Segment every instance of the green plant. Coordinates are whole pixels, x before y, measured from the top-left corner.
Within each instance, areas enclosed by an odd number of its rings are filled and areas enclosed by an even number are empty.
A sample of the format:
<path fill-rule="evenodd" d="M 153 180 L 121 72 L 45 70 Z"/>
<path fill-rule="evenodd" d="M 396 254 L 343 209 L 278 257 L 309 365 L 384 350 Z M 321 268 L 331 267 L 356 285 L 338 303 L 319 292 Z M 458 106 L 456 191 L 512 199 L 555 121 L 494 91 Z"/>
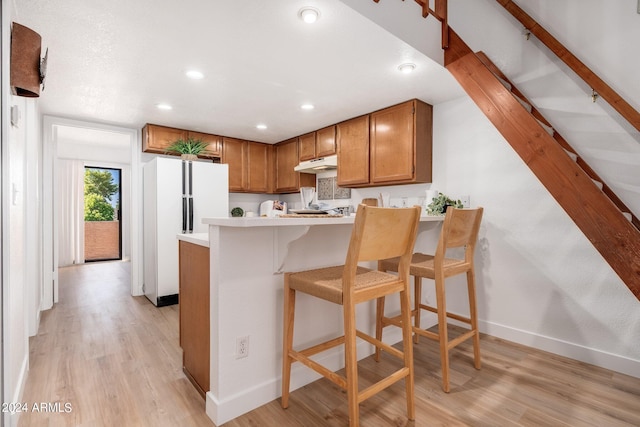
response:
<path fill-rule="evenodd" d="M 446 195 L 442 193 L 438 193 L 438 194 L 427 207 L 427 213 L 430 215 L 440 215 L 445 213 L 448 206 L 452 206 L 455 208 L 462 208 L 463 206 L 460 200 L 454 200 L 450 198 Z"/>
<path fill-rule="evenodd" d="M 95 193 L 91 193 L 85 196 L 84 217 L 84 221 L 114 221 L 114 209 L 106 199 Z"/>
<path fill-rule="evenodd" d="M 182 139 L 178 139 L 166 148 L 166 152 L 169 153 L 190 154 L 195 155 L 201 154 L 207 147 L 209 145 L 203 141 L 199 139 L 188 137 L 186 140 Z"/>
<path fill-rule="evenodd" d="M 84 221 L 113 221 L 115 218 L 115 210 L 109 200 L 118 192 L 119 186 L 113 182 L 113 176 L 109 171 L 105 170 L 85 168 L 84 187 Z"/>
<path fill-rule="evenodd" d="M 231 211 L 231 212 L 232 217 L 242 217 L 244 214 L 244 212 L 242 208 L 238 207 L 234 207 Z"/>

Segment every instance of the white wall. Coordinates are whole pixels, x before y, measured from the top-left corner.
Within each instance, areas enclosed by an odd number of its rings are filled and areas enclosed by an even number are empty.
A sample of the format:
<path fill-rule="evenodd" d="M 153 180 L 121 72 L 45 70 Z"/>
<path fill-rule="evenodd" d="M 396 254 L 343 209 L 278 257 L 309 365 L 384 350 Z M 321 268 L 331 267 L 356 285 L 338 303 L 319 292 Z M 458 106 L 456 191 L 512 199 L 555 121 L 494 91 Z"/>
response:
<path fill-rule="evenodd" d="M 637 300 L 528 168 L 470 99 L 465 98 L 437 105 L 434 111 L 434 159 L 446 159 L 434 162 L 434 185 L 449 194 L 471 193 L 471 204 L 484 206 L 485 211 L 476 261 L 478 265 L 478 306 L 483 332 L 640 377 L 640 308 Z M 460 301 L 466 301 L 466 297 L 450 287 L 448 291 L 448 305 L 453 311 L 468 312 Z"/>
<path fill-rule="evenodd" d="M 40 300 L 39 283 L 40 270 L 38 265 L 27 264 L 27 260 L 39 263 L 39 178 L 40 138 L 37 100 L 10 96 L 9 79 L 10 26 L 12 13 L 10 2 L 2 2 L 2 116 L 1 120 L 2 132 L 2 329 L 3 344 L 2 402 L 20 402 L 29 362 L 28 336 L 30 332 L 35 333 Z M 2 413 L 4 425 L 11 426 L 16 425 L 18 416 Z M 12 107 L 18 111 L 20 118 L 15 126 L 10 123 L 9 113 Z"/>

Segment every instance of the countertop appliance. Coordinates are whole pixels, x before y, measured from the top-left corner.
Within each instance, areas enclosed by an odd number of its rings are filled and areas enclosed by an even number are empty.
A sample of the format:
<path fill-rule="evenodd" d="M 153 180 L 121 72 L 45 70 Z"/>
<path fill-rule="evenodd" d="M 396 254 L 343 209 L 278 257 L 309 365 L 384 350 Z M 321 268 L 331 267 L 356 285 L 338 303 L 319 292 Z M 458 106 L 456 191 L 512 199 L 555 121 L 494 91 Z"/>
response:
<path fill-rule="evenodd" d="M 201 222 L 203 217 L 229 217 L 228 165 L 211 163 L 202 161 L 186 161 L 176 158 L 157 157 L 143 166 L 144 270 L 144 293 L 156 307 L 178 303 L 179 278 L 178 273 L 178 244 L 176 236 L 181 233 L 199 233 L 208 232 L 208 227 Z"/>
<path fill-rule="evenodd" d="M 287 204 L 284 202 L 276 200 L 266 200 L 260 204 L 260 211 L 259 213 L 261 217 L 274 217 L 278 215 L 287 213 Z"/>

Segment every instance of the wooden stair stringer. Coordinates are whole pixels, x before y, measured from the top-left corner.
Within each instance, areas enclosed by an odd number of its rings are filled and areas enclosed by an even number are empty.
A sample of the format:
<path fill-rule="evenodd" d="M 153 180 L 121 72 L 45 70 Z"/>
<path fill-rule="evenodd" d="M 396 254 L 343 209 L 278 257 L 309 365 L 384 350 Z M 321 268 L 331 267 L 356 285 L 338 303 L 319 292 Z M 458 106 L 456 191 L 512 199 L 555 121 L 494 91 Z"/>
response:
<path fill-rule="evenodd" d="M 631 222 L 627 220 L 618 208 L 595 184 L 585 171 L 571 159 L 557 142 L 483 63 L 474 52 L 464 54 L 457 53 L 450 62 L 445 59 L 446 67 L 556 200 L 636 297 L 640 301 L 640 233 Z M 456 37 L 450 37 L 450 48 L 452 40 Z"/>

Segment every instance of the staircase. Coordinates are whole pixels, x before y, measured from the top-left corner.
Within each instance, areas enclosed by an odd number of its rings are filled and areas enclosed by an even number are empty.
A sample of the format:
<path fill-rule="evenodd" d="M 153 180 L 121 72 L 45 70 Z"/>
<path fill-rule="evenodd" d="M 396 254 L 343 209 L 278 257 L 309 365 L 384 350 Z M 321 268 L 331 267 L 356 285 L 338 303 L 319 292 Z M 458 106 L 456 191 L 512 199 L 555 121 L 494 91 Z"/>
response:
<path fill-rule="evenodd" d="M 423 16 L 432 14 L 443 23 L 443 47 L 445 51 L 445 65 L 459 83 L 557 201 L 636 297 L 640 301 L 640 221 L 569 144 L 549 123 L 531 103 L 482 52 L 474 53 L 458 35 L 447 25 L 446 6 L 441 3 L 437 11 L 429 10 L 427 1 L 416 0 L 423 8 Z M 586 75 L 589 84 L 597 84 L 601 93 L 606 93 L 615 108 L 636 128 L 638 113 L 553 38 L 551 38 L 555 48 Z M 520 19 L 525 19 L 526 27 L 543 35 L 546 31 L 522 12 L 509 0 L 497 0 L 505 7 L 518 12 Z"/>

